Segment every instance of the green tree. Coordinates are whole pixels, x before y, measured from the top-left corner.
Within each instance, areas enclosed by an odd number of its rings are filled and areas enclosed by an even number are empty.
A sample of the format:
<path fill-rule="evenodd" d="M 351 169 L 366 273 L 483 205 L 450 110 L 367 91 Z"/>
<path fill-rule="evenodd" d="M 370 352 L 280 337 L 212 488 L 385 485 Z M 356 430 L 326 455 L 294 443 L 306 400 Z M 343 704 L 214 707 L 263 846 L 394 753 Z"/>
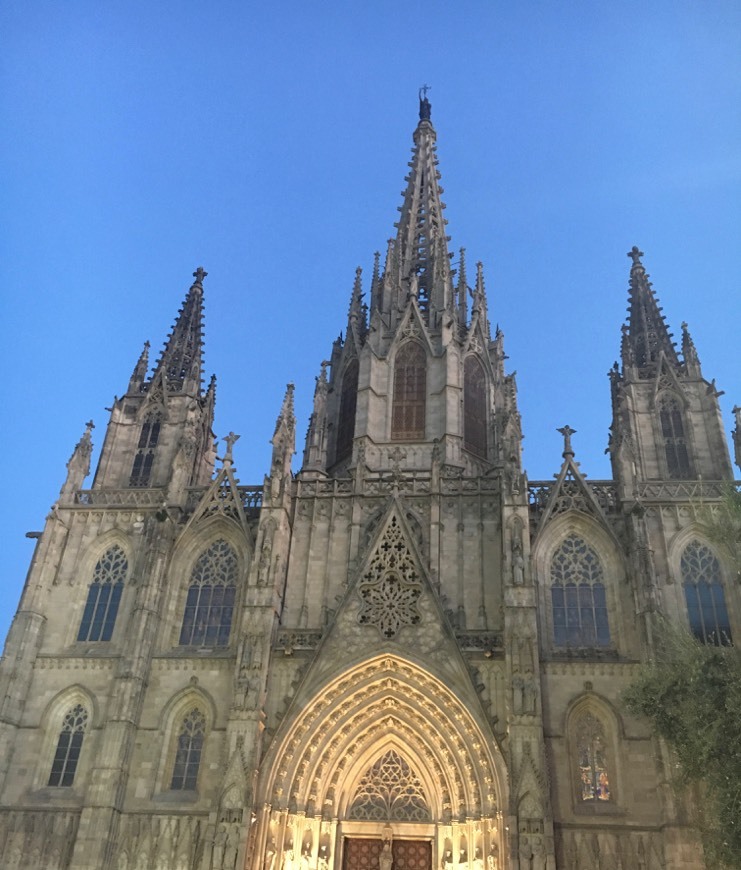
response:
<path fill-rule="evenodd" d="M 678 764 L 677 783 L 680 787 L 695 784 L 700 788 L 702 799 L 697 822 L 702 835 L 708 867 L 741 868 L 741 651 L 738 647 L 703 644 L 688 631 L 661 620 L 656 624 L 654 659 L 642 669 L 640 676 L 624 694 L 624 701 L 630 712 L 648 717 L 656 731 L 672 749 Z M 718 545 L 735 566 L 737 584 L 741 575 L 741 493 L 730 484 L 720 510 L 712 511 L 707 507 L 700 507 L 698 513 L 707 536 Z"/>

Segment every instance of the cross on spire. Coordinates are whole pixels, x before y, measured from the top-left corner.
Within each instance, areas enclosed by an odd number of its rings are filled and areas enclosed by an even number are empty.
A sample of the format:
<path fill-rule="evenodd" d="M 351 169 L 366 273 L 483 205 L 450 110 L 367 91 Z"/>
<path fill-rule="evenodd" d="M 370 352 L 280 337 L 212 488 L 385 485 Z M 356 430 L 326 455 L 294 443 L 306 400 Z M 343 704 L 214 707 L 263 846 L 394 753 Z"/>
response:
<path fill-rule="evenodd" d="M 193 276 L 196 280 L 195 281 L 196 284 L 202 285 L 203 280 L 208 274 L 201 265 L 199 266 L 193 274 Z"/>
<path fill-rule="evenodd" d="M 641 266 L 642 264 L 640 259 L 644 254 L 638 247 L 634 245 L 631 250 L 626 255 L 631 258 L 634 266 Z"/>

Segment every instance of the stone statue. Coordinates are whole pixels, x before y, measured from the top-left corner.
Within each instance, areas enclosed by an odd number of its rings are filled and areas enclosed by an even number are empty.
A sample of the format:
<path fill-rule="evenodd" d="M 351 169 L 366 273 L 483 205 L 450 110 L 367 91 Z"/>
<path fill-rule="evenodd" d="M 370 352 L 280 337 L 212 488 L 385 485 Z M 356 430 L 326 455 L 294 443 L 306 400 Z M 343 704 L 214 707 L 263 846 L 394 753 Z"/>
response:
<path fill-rule="evenodd" d="M 532 870 L 546 870 L 546 850 L 542 838 L 536 837 L 534 840 L 532 848 Z"/>
<path fill-rule="evenodd" d="M 283 862 L 283 870 L 295 870 L 295 865 L 294 854 L 293 849 L 288 849 L 285 854 Z"/>
<path fill-rule="evenodd" d="M 379 870 L 392 870 L 393 860 L 391 849 L 391 842 L 387 840 L 384 843 L 379 859 Z"/>
<path fill-rule="evenodd" d="M 512 541 L 512 564 L 513 584 L 517 586 L 522 586 L 525 582 L 524 570 L 525 566 L 522 544 L 520 537 L 519 529 L 518 527 Z"/>
<path fill-rule="evenodd" d="M 452 870 L 453 866 L 452 855 L 451 851 L 445 851 L 441 864 L 442 870 Z"/>

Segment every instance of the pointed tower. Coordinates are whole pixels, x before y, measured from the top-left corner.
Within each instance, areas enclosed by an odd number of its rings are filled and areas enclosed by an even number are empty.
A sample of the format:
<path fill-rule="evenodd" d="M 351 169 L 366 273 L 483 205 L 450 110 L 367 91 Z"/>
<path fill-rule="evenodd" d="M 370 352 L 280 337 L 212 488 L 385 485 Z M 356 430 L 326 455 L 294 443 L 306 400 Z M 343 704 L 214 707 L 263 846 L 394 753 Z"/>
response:
<path fill-rule="evenodd" d="M 728 479 L 732 474 L 715 385 L 703 378 L 699 358 L 686 324 L 682 324 L 682 358 L 677 350 L 641 258 L 643 254 L 635 245 L 628 254 L 632 262 L 630 271 L 628 321 L 623 330 L 621 350 L 622 369 L 616 363 L 611 373 L 613 408 L 610 449 L 615 476 L 629 498 L 638 481 L 702 479 L 708 481 Z"/>
<path fill-rule="evenodd" d="M 136 364 L 124 396 L 114 401 L 93 488 L 147 488 L 168 486 L 169 500 L 180 503 L 188 486 L 205 485 L 211 477 L 214 462 L 213 419 L 215 396 L 215 380 L 211 380 L 206 391 L 202 389 L 203 321 L 203 281 L 207 273 L 199 267 L 152 374 L 148 378 L 149 342 L 145 343 L 144 349 Z"/>
<path fill-rule="evenodd" d="M 419 121 L 413 135 L 414 146 L 394 239 L 389 240 L 384 268 L 380 273 L 380 255 L 375 254 L 369 313 L 364 305 L 360 270 L 356 270 L 345 333 L 333 345 L 326 396 L 318 396 L 325 422 L 322 459 L 329 474 L 342 477 L 358 464 L 359 455 L 371 470 L 431 468 L 434 452 L 439 463 L 477 474 L 500 460 L 510 464 L 509 475 L 514 482 L 520 478 L 519 421 L 514 380 L 504 375 L 501 332 L 492 342 L 482 263 L 478 263 L 474 290 L 468 287 L 463 248 L 457 282 L 451 265 L 436 151 L 437 135 L 431 121 L 431 106 L 424 90 L 420 93 Z M 305 453 L 304 470 L 316 469 L 319 417 L 315 407 Z"/>

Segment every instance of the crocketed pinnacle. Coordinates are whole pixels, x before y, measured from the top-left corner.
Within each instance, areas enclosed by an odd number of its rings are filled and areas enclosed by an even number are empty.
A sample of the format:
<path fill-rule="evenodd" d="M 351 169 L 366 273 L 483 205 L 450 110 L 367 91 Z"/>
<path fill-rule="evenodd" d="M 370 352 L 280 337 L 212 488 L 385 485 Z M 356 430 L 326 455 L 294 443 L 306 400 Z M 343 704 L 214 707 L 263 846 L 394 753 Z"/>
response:
<path fill-rule="evenodd" d="M 633 364 L 639 368 L 650 368 L 657 363 L 662 352 L 667 360 L 675 365 L 679 365 L 677 353 L 657 299 L 640 258 L 644 255 L 635 245 L 628 254 L 632 261 L 630 273 L 629 308 L 628 326 L 624 333 L 622 345 L 623 365 Z"/>
<path fill-rule="evenodd" d="M 194 281 L 186 296 L 156 367 L 152 380 L 162 377 L 169 392 L 200 394 L 202 374 L 203 334 L 202 320 L 203 316 L 203 280 L 207 274 L 201 266 L 193 273 Z"/>
<path fill-rule="evenodd" d="M 144 384 L 149 366 L 149 357 L 150 341 L 145 341 L 143 349 L 131 376 L 129 384 L 128 392 L 131 393 L 139 392 L 142 388 Z"/>
<path fill-rule="evenodd" d="M 399 270 L 398 277 L 402 284 L 410 286 L 419 301 L 420 308 L 427 318 L 431 312 L 440 312 L 452 306 L 449 256 L 441 196 L 443 190 L 439 183 L 440 175 L 437 169 L 436 146 L 436 134 L 430 119 L 430 104 L 426 97 L 420 96 L 420 120 L 414 134 L 414 149 L 402 205 L 400 209 L 400 219 L 396 226 L 398 230 L 394 253 L 395 262 Z"/>

